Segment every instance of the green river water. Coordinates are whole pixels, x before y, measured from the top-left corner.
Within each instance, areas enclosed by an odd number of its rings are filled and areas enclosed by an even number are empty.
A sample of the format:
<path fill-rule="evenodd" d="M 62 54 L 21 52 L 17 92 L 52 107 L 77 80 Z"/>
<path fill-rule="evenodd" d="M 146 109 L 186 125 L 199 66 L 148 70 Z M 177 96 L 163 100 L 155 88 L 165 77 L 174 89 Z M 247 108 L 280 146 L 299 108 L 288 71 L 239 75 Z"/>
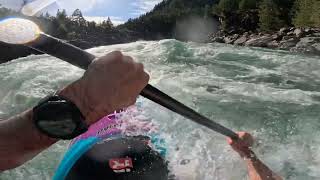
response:
<path fill-rule="evenodd" d="M 277 51 L 258 48 L 237 47 L 220 44 L 209 44 L 185 43 L 174 40 L 164 40 L 147 42 L 143 41 L 127 44 L 93 48 L 88 50 L 98 56 L 114 50 L 120 50 L 144 64 L 151 77 L 150 83 L 175 98 L 215 121 L 236 131 L 249 131 L 256 137 L 256 144 L 254 150 L 261 159 L 272 169 L 287 179 L 294 180 L 320 179 L 320 58 L 315 56 L 307 56 L 281 51 Z M 166 140 L 168 147 L 168 159 L 172 170 L 180 179 L 201 180 L 232 180 L 247 179 L 246 166 L 239 156 L 229 147 L 224 137 L 212 131 L 200 126 L 149 101 L 142 98 L 143 114 L 160 127 L 160 133 Z M 20 112 L 35 105 L 41 98 L 75 80 L 82 75 L 83 71 L 59 60 L 46 55 L 33 55 L 28 57 L 19 59 L 0 65 L 0 117 L 5 118 Z M 58 143 L 21 167 L 0 174 L 0 180 L 34 180 L 51 178 L 68 145 L 67 141 Z M 185 159 L 191 160 L 189 164 L 183 166 L 179 163 Z M 189 173 L 188 177 L 184 177 L 184 173 Z"/>

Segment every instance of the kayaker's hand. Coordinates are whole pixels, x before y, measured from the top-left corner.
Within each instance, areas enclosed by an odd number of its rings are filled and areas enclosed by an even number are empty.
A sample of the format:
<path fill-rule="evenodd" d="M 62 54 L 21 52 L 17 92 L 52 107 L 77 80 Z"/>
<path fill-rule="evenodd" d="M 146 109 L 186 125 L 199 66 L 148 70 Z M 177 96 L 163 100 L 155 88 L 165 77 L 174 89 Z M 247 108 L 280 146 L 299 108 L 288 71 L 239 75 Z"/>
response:
<path fill-rule="evenodd" d="M 251 156 L 251 153 L 250 146 L 251 148 L 254 142 L 253 138 L 249 133 L 245 132 L 238 132 L 239 139 L 237 140 L 232 140 L 231 138 L 227 138 L 227 140 L 228 142 L 235 151 L 238 152 L 241 157 L 247 157 L 247 158 Z"/>
<path fill-rule="evenodd" d="M 142 64 L 134 62 L 131 57 L 122 55 L 120 51 L 115 51 L 97 59 L 90 65 L 82 78 L 67 87 L 60 92 L 60 94 L 68 98 L 76 104 L 85 117 L 88 124 L 92 124 L 103 117 L 115 111 L 129 106 L 135 103 L 137 97 L 142 90 L 147 84 L 149 80 L 149 75 L 145 72 Z"/>

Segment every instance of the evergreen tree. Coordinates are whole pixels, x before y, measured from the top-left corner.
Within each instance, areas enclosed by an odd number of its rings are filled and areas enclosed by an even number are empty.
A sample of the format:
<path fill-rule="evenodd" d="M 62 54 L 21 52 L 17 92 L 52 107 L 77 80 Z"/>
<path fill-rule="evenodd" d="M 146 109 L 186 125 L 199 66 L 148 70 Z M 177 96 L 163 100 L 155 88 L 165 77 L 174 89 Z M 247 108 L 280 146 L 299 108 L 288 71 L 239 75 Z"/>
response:
<path fill-rule="evenodd" d="M 239 4 L 239 9 L 243 11 L 254 9 L 258 8 L 257 7 L 257 3 L 256 0 L 241 0 Z"/>
<path fill-rule="evenodd" d="M 316 1 L 314 4 L 313 9 L 313 13 L 311 17 L 311 21 L 313 22 L 313 26 L 316 27 L 320 27 L 320 1 Z"/>
<path fill-rule="evenodd" d="M 221 26 L 223 30 L 228 30 L 230 27 L 235 26 L 235 21 L 238 21 L 236 17 L 238 16 L 236 14 L 239 7 L 238 0 L 220 0 L 219 3 L 219 4 L 213 6 L 213 14 L 217 15 L 218 16 L 221 23 Z"/>
<path fill-rule="evenodd" d="M 89 22 L 87 23 L 88 25 L 89 30 L 92 31 L 96 29 L 96 22 L 92 21 L 93 22 Z"/>
<path fill-rule="evenodd" d="M 171 1 L 171 2 L 169 6 L 171 9 L 180 9 L 184 8 L 184 3 L 186 3 L 182 0 L 175 0 Z"/>
<path fill-rule="evenodd" d="M 83 26 L 87 25 L 86 24 L 86 21 L 83 16 L 81 11 L 78 9 L 76 9 L 72 14 L 71 19 L 72 21 L 78 23 L 78 25 Z"/>
<path fill-rule="evenodd" d="M 57 13 L 56 17 L 53 21 L 53 28 L 54 26 L 57 30 L 54 32 L 54 36 L 56 36 L 62 38 L 66 38 L 68 33 L 68 30 L 67 25 L 69 20 L 67 16 L 66 10 L 61 10 L 63 11 L 58 10 Z"/>
<path fill-rule="evenodd" d="M 298 27 L 312 26 L 313 24 L 311 20 L 312 13 L 314 0 L 296 0 L 296 4 L 297 10 L 295 17 L 293 21 L 295 26 Z"/>
<path fill-rule="evenodd" d="M 57 29 L 57 36 L 61 38 L 66 38 L 68 34 L 68 30 L 64 24 L 60 24 Z"/>
<path fill-rule="evenodd" d="M 108 17 L 109 18 L 105 21 L 106 20 L 102 21 L 102 23 L 100 24 L 100 28 L 101 27 L 105 30 L 109 30 L 113 28 L 114 28 L 114 26 L 110 18 Z"/>
<path fill-rule="evenodd" d="M 280 28 L 284 25 L 282 20 L 278 17 L 280 17 L 280 13 L 278 7 L 273 0 L 263 0 L 260 5 L 259 8 L 259 25 L 261 30 L 266 31 L 278 30 Z"/>
<path fill-rule="evenodd" d="M 107 22 L 106 22 L 109 27 L 109 28 L 113 28 L 114 26 L 110 18 L 111 17 L 108 17 Z"/>
<path fill-rule="evenodd" d="M 237 10 L 239 6 L 238 4 L 238 0 L 220 0 L 219 4 L 218 5 L 219 10 L 224 13 L 229 13 L 233 12 Z"/>
<path fill-rule="evenodd" d="M 44 18 L 49 19 L 52 17 L 50 15 L 47 11 L 46 14 L 45 13 Z"/>
<path fill-rule="evenodd" d="M 4 7 L 2 7 L 1 3 L 0 5 L 0 18 L 7 17 L 7 16 L 16 15 L 17 13 L 11 10 Z"/>
<path fill-rule="evenodd" d="M 67 14 L 65 9 L 61 10 L 63 11 L 58 10 L 56 15 L 56 19 L 59 23 L 64 24 L 66 23 L 68 19 Z"/>
<path fill-rule="evenodd" d="M 293 17 L 294 17 L 292 13 L 291 13 L 293 5 L 295 0 L 274 0 L 274 1 L 277 5 L 280 12 L 280 16 L 279 17 L 283 22 L 285 25 L 292 26 L 292 21 Z"/>
<path fill-rule="evenodd" d="M 320 27 L 320 1 L 318 0 L 296 0 L 295 5 L 296 9 L 295 14 L 295 16 L 293 20 L 295 26 L 298 27 Z"/>

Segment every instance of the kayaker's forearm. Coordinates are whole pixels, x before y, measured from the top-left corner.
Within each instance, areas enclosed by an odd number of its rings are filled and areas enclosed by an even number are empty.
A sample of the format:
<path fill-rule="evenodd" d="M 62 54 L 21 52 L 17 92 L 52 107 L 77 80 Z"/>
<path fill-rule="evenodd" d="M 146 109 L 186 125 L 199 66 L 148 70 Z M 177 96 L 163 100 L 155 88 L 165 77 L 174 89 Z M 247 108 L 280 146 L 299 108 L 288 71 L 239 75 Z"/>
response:
<path fill-rule="evenodd" d="M 245 160 L 247 164 L 249 177 L 250 180 L 282 180 L 282 178 L 276 174 L 266 166 L 263 162 L 259 160 L 253 152 L 252 151 L 250 157 Z"/>
<path fill-rule="evenodd" d="M 39 153 L 53 144 L 58 140 L 50 138 L 38 131 L 34 125 L 33 120 L 33 116 L 32 109 L 7 120 L 0 121 L 0 171 L 14 168 L 22 164 L 31 159 Z"/>

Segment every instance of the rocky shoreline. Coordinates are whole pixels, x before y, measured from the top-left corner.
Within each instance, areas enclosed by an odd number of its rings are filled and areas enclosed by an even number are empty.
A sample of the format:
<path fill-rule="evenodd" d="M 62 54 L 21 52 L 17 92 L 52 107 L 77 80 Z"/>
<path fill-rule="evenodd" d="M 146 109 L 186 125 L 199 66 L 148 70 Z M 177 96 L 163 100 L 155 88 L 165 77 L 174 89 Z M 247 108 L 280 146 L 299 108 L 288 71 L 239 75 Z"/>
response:
<path fill-rule="evenodd" d="M 315 55 L 320 55 L 320 28 L 296 28 L 292 27 L 290 28 L 281 28 L 279 31 L 271 33 L 260 33 L 246 32 L 242 34 L 230 33 L 219 31 L 216 33 L 209 36 L 209 42 L 214 42 L 230 44 L 241 46 L 263 47 L 267 48 L 276 49 L 287 50 L 293 52 L 298 52 Z"/>

